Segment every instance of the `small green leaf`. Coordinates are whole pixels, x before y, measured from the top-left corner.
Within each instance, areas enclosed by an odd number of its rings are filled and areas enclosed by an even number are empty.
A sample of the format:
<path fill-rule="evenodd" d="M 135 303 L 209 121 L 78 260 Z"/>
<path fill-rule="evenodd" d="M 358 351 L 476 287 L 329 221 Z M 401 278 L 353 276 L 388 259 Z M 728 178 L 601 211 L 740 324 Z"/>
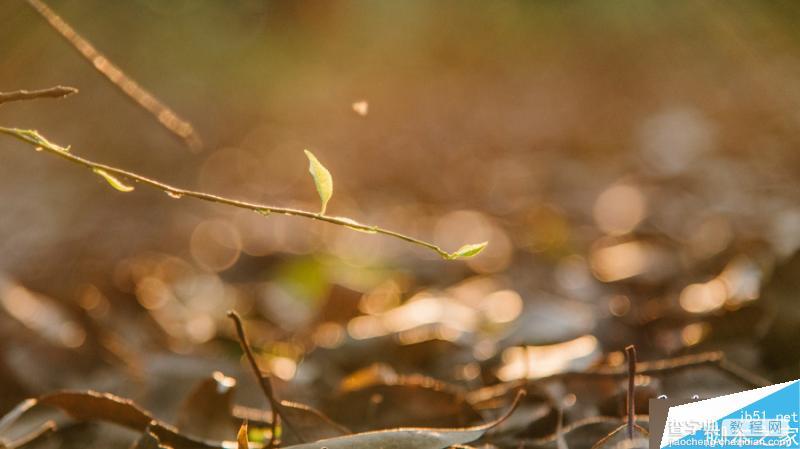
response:
<path fill-rule="evenodd" d="M 97 174 L 104 178 L 113 188 L 122 192 L 129 192 L 134 190 L 134 187 L 125 184 L 121 181 L 104 170 L 98 168 L 94 168 L 93 171 Z"/>
<path fill-rule="evenodd" d="M 303 150 L 309 160 L 309 171 L 312 177 L 321 200 L 321 209 L 320 214 L 325 214 L 327 204 L 332 196 L 333 190 L 333 181 L 330 173 L 309 150 Z"/>
<path fill-rule="evenodd" d="M 483 243 L 472 244 L 468 244 L 463 246 L 456 251 L 448 255 L 447 258 L 451 260 L 466 258 L 472 257 L 480 253 L 488 244 L 488 242 L 481 242 Z"/>

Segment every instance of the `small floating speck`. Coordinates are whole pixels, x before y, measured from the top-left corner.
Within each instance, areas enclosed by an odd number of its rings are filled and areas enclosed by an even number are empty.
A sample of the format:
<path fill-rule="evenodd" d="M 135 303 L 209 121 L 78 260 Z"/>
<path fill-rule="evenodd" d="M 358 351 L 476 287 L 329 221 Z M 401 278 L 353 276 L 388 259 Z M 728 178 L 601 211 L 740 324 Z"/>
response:
<path fill-rule="evenodd" d="M 354 112 L 355 112 L 362 117 L 367 115 L 368 113 L 369 105 L 367 101 L 363 100 L 352 103 L 352 108 Z"/>

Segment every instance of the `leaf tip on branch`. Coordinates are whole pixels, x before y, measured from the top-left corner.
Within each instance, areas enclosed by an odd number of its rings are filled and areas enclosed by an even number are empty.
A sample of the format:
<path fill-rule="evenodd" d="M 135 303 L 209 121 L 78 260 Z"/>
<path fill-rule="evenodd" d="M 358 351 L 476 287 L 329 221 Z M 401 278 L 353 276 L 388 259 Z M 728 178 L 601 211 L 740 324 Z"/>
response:
<path fill-rule="evenodd" d="M 61 98 L 76 94 L 80 91 L 76 88 L 68 86 L 63 86 L 59 85 L 55 87 L 54 86 L 53 91 Z"/>
<path fill-rule="evenodd" d="M 483 251 L 488 245 L 488 240 L 483 242 L 474 244 L 468 244 L 464 245 L 454 252 L 446 254 L 445 258 L 449 260 L 454 260 L 468 258 L 473 257 L 477 255 Z"/>
<path fill-rule="evenodd" d="M 13 101 L 32 100 L 44 98 L 53 98 L 57 99 L 66 97 L 78 93 L 78 89 L 72 87 L 57 85 L 59 86 L 36 90 L 20 90 L 12 92 L 0 92 L 0 104 Z"/>

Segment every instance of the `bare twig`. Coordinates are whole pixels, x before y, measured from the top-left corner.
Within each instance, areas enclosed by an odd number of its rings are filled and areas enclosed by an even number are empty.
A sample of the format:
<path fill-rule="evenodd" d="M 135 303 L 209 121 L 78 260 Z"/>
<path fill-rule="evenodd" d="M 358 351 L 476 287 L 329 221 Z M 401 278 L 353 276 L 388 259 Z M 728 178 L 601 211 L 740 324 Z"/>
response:
<path fill-rule="evenodd" d="M 271 424 L 271 434 L 268 447 L 273 448 L 275 444 L 278 416 L 286 426 L 291 428 L 291 424 L 283 415 L 280 403 L 275 396 L 270 377 L 261 371 L 254 356 L 249 342 L 245 333 L 242 320 L 238 313 L 230 309 L 227 314 L 233 321 L 235 325 L 239 343 L 249 362 L 252 370 L 258 381 L 261 388 L 273 411 Z"/>
<path fill-rule="evenodd" d="M 110 166 L 94 162 L 71 153 L 68 148 L 62 147 L 51 142 L 35 131 L 12 128 L 0 127 L 0 134 L 6 134 L 40 149 L 85 167 L 95 172 L 105 173 L 141 183 L 166 193 L 174 198 L 190 197 L 210 202 L 217 203 L 254 211 L 265 215 L 273 213 L 307 218 L 347 227 L 358 231 L 389 236 L 433 250 L 440 256 L 446 259 L 453 259 L 456 254 L 447 252 L 437 245 L 406 235 L 380 227 L 362 224 L 348 218 L 327 215 L 303 210 L 252 203 L 211 194 L 179 188 L 135 173 Z"/>
<path fill-rule="evenodd" d="M 634 436 L 635 416 L 635 387 L 636 365 L 636 351 L 635 346 L 630 345 L 625 348 L 628 364 L 628 378 L 627 401 L 627 430 L 628 438 L 632 440 Z"/>
<path fill-rule="evenodd" d="M 77 93 L 78 89 L 71 87 L 59 86 L 49 88 L 29 91 L 30 90 L 20 90 L 6 93 L 0 92 L 0 104 L 8 102 L 16 101 L 31 100 L 43 98 L 62 98 Z"/>
<path fill-rule="evenodd" d="M 27 0 L 28 4 L 47 21 L 49 25 L 67 41 L 89 62 L 115 86 L 128 97 L 158 120 L 163 126 L 176 135 L 182 138 L 191 149 L 198 149 L 202 146 L 202 142 L 191 124 L 177 115 L 173 110 L 160 101 L 156 97 L 133 80 L 101 53 L 41 0 Z"/>
<path fill-rule="evenodd" d="M 623 424 L 596 442 L 590 449 L 602 449 L 610 447 L 609 443 L 615 440 L 617 435 L 623 432 L 627 432 L 627 426 Z M 630 445 L 633 441 L 633 437 L 613 445 L 614 448 L 623 447 L 628 447 L 622 444 Z M 649 435 L 648 431 L 639 425 L 634 425 L 634 429 L 645 436 Z"/>

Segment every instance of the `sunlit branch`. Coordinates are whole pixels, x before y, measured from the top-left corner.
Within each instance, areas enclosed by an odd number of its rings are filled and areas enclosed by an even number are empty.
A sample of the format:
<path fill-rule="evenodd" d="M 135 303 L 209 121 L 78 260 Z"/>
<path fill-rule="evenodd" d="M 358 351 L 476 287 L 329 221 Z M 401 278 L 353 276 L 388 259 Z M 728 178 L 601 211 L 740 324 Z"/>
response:
<path fill-rule="evenodd" d="M 201 140 L 191 124 L 180 116 L 130 77 L 95 48 L 89 41 L 84 38 L 70 25 L 41 0 L 27 0 L 28 4 L 47 21 L 50 26 L 57 32 L 97 70 L 129 98 L 142 108 L 149 112 L 160 124 L 176 135 L 182 138 L 191 149 L 199 149 L 202 145 Z"/>
<path fill-rule="evenodd" d="M 393 231 L 375 226 L 362 224 L 348 218 L 327 215 L 298 209 L 258 204 L 197 191 L 189 190 L 177 187 L 128 171 L 107 165 L 91 161 L 71 153 L 68 148 L 62 147 L 51 142 L 35 131 L 12 128 L 0 127 L 0 133 L 14 137 L 37 148 L 65 159 L 96 172 L 105 173 L 128 180 L 140 183 L 162 191 L 175 198 L 190 197 L 209 202 L 217 203 L 254 211 L 263 214 L 279 214 L 302 217 L 347 227 L 358 231 L 389 236 L 430 249 L 445 259 L 453 259 L 463 257 L 468 257 L 473 254 L 450 253 L 435 244 Z"/>

